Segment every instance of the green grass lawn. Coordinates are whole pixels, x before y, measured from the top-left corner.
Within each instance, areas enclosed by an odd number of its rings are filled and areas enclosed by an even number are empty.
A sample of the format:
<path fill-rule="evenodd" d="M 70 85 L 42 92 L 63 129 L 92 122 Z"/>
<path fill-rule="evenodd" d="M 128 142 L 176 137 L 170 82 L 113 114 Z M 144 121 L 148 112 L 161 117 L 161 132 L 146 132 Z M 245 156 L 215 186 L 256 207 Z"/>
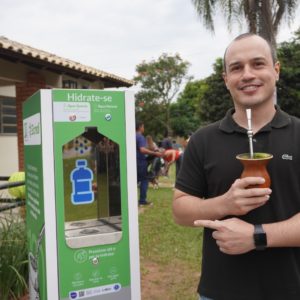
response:
<path fill-rule="evenodd" d="M 139 220 L 140 232 L 140 245 L 143 255 L 151 256 L 160 263 L 170 263 L 175 257 L 188 263 L 194 264 L 196 258 L 199 262 L 200 256 L 200 250 L 202 235 L 202 230 L 193 228 L 180 226 L 174 223 L 171 209 L 173 192 L 171 188 L 162 188 L 157 190 L 149 189 L 149 198 L 155 204 L 151 207 L 147 207 L 144 213 L 140 214 Z"/>
<path fill-rule="evenodd" d="M 153 202 L 153 206 L 146 207 L 139 215 L 140 245 L 141 265 L 142 276 L 149 276 L 146 264 L 152 263 L 159 266 L 157 272 L 163 272 L 163 270 L 169 270 L 169 274 L 163 276 L 169 276 L 171 281 L 169 289 L 168 288 L 168 282 L 161 280 L 164 285 L 160 289 L 159 282 L 154 282 L 153 288 L 157 288 L 161 290 L 161 298 L 155 298 L 150 296 L 147 299 L 178 299 L 184 300 L 193 299 L 197 299 L 196 290 L 199 277 L 201 258 L 202 234 L 202 230 L 194 228 L 180 226 L 174 223 L 172 216 L 172 203 L 173 191 L 172 187 L 166 187 L 162 187 L 157 190 L 150 187 L 148 193 L 148 199 Z M 173 186 L 174 182 L 174 168 L 172 168 L 170 178 L 161 178 L 159 182 L 165 182 L 164 186 L 169 182 L 169 186 Z M 176 269 L 176 266 L 180 266 L 181 270 Z M 180 280 L 172 278 L 177 276 Z M 142 299 L 146 299 L 144 295 Z M 144 283 L 142 281 L 142 288 Z"/>

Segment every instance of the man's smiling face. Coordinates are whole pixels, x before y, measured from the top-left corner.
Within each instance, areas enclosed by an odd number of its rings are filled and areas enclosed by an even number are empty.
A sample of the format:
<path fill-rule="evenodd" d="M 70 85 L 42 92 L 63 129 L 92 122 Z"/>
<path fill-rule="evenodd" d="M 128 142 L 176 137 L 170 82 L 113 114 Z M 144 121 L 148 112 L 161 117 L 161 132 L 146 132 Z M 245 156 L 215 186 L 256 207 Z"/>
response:
<path fill-rule="evenodd" d="M 226 70 L 223 75 L 226 85 L 230 92 L 235 105 L 245 108 L 246 107 L 254 107 L 274 100 L 275 84 L 279 77 L 279 63 L 274 63 L 272 58 L 270 46 L 268 44 L 265 40 L 257 36 L 249 36 L 232 42 L 226 50 L 225 59 L 225 66 Z"/>

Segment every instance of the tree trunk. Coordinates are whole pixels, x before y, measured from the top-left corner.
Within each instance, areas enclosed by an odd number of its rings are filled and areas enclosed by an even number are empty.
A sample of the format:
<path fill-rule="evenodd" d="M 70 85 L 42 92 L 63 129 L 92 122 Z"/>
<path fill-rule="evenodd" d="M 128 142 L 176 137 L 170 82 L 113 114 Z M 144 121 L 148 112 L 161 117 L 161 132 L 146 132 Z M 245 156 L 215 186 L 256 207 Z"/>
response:
<path fill-rule="evenodd" d="M 276 40 L 273 27 L 272 20 L 272 14 L 271 5 L 269 0 L 260 0 L 259 3 L 259 19 L 258 34 L 267 40 L 276 48 Z"/>
<path fill-rule="evenodd" d="M 248 24 L 249 32 L 251 32 L 260 35 L 268 41 L 276 48 L 276 31 L 274 31 L 272 20 L 273 15 L 272 14 L 272 9 L 271 5 L 270 0 L 249 0 L 244 2 L 244 11 Z"/>
<path fill-rule="evenodd" d="M 171 136 L 173 135 L 173 131 L 170 125 L 170 103 L 167 103 L 166 106 L 166 123 L 167 127 L 168 135 Z"/>
<path fill-rule="evenodd" d="M 244 1 L 244 12 L 246 17 L 247 23 L 248 21 L 249 32 L 253 33 L 257 33 L 257 14 L 258 0 L 247 0 L 249 1 Z"/>

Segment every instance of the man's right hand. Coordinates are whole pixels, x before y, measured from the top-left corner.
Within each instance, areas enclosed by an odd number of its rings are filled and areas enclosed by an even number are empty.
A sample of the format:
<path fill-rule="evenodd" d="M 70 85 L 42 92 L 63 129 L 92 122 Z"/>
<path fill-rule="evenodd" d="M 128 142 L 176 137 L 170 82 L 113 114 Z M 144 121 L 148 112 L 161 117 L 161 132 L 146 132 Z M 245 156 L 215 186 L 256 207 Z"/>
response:
<path fill-rule="evenodd" d="M 246 177 L 244 178 L 235 180 L 231 187 L 224 195 L 224 208 L 226 211 L 223 215 L 233 215 L 238 216 L 247 214 L 248 212 L 261 206 L 265 204 L 269 200 L 272 190 L 268 188 L 259 188 L 253 187 L 249 188 L 249 186 L 253 186 L 258 185 L 264 183 L 264 179 L 260 177 Z"/>

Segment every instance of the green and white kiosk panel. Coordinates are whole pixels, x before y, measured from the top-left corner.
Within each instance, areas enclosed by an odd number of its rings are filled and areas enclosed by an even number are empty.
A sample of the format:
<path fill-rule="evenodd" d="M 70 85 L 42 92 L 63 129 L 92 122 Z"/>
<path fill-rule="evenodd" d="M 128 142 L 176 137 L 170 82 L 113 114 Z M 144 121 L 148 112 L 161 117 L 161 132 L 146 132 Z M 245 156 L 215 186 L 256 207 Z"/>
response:
<path fill-rule="evenodd" d="M 25 164 L 27 195 L 27 228 L 29 244 L 30 299 L 44 299 L 53 300 L 82 299 L 93 300 L 97 299 L 114 300 L 140 299 L 140 285 L 137 211 L 134 106 L 133 95 L 127 92 L 96 90 L 41 90 L 25 101 L 23 109 L 23 117 Z"/>

